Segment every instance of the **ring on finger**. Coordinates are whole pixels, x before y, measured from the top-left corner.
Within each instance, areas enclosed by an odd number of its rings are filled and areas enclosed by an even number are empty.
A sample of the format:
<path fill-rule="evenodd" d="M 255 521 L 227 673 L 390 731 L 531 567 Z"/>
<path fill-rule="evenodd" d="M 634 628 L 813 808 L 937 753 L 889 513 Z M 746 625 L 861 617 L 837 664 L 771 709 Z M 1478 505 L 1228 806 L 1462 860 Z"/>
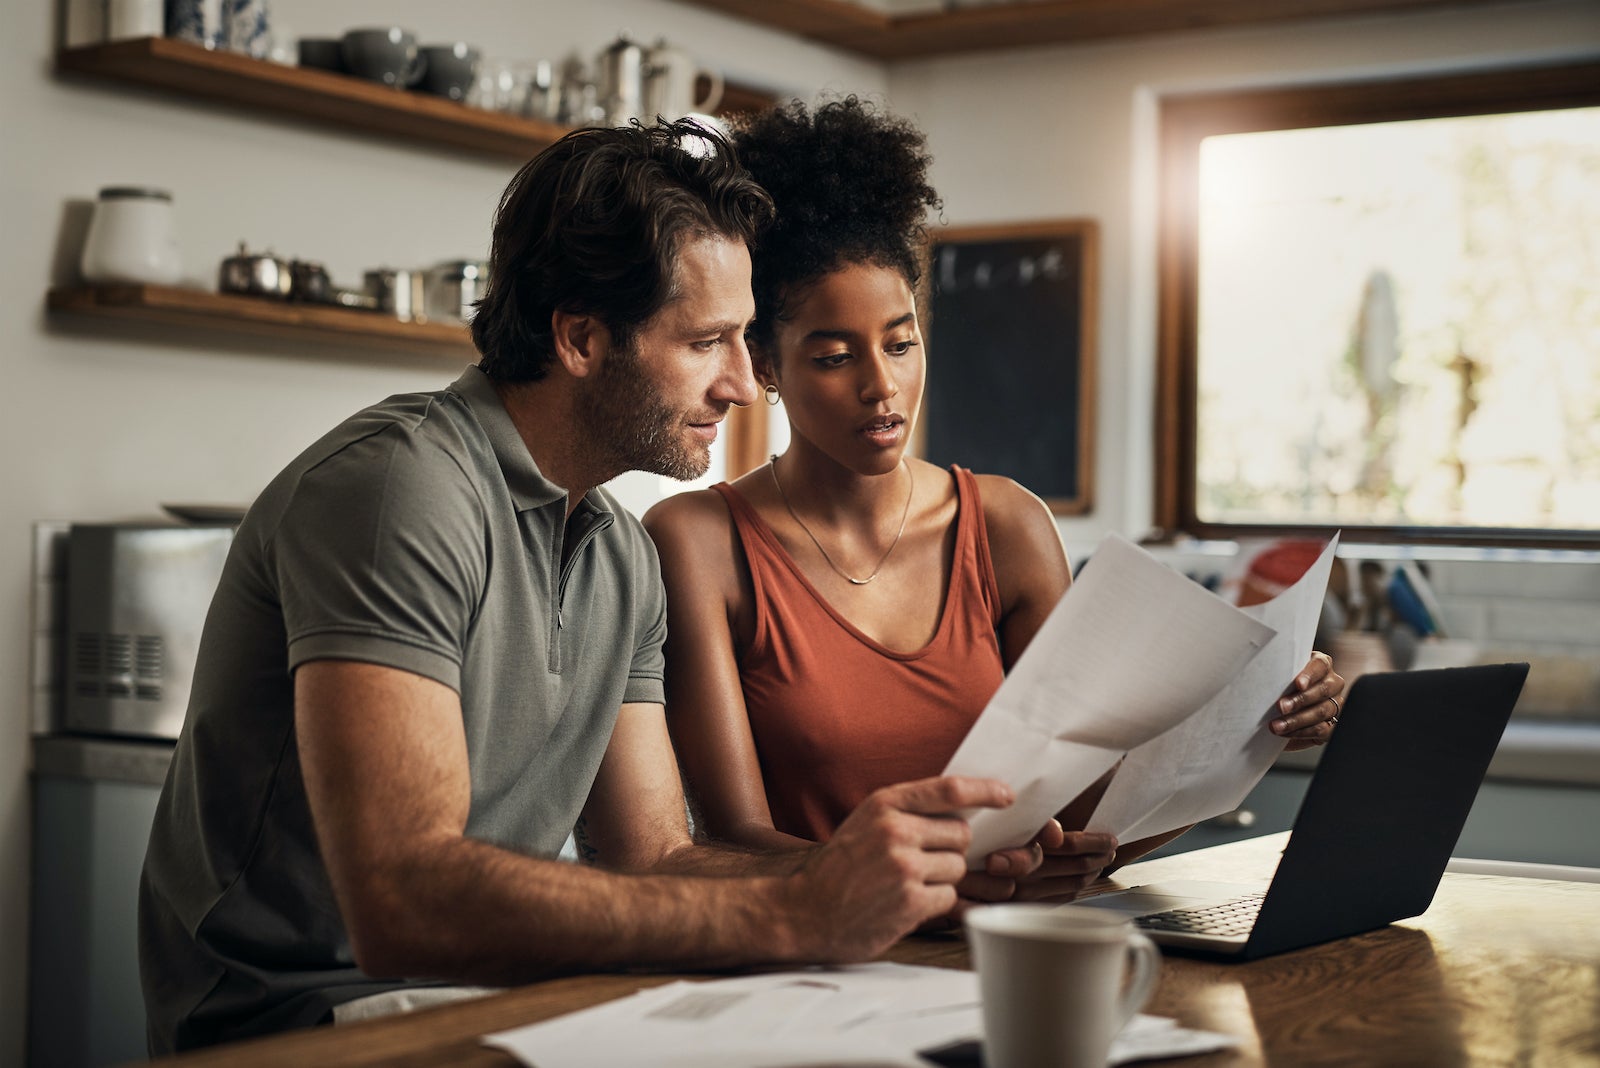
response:
<path fill-rule="evenodd" d="M 1337 725 L 1342 711 L 1341 704 L 1336 696 L 1330 696 L 1329 699 L 1335 706 L 1335 713 L 1327 721 L 1330 727 Z"/>

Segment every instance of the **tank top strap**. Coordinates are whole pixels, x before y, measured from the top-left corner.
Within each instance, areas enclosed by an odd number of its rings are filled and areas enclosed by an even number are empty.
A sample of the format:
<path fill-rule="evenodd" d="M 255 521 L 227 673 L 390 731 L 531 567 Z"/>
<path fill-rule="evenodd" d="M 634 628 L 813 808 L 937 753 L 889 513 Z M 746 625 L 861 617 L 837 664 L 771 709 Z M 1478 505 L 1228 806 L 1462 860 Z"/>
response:
<path fill-rule="evenodd" d="M 998 628 L 1002 615 L 1002 603 L 994 570 L 985 516 L 976 478 L 971 471 L 958 465 L 952 465 L 951 469 L 957 485 L 959 514 L 956 552 L 958 559 L 952 570 L 952 581 L 963 574 L 973 574 L 977 583 L 976 593 L 992 627 Z M 959 566 L 961 557 L 970 552 L 973 566 L 970 570 Z"/>
<path fill-rule="evenodd" d="M 786 554 L 773 531 L 743 495 L 725 480 L 710 487 L 723 498 L 729 509 L 750 576 L 753 590 L 754 612 L 751 651 L 761 650 L 766 645 L 770 623 L 769 599 L 781 585 L 782 574 L 774 575 L 774 569 L 783 569 Z"/>

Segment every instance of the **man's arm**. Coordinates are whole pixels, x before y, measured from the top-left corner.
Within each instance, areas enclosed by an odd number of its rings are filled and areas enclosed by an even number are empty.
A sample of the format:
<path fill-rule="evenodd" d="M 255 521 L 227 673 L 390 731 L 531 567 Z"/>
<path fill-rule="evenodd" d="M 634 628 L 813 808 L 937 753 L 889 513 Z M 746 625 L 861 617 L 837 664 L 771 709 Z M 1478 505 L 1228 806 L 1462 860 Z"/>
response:
<path fill-rule="evenodd" d="M 798 871 L 815 846 L 798 840 L 786 849 L 760 849 L 694 839 L 687 826 L 685 796 L 662 706 L 655 704 L 623 705 L 582 817 L 580 850 L 589 861 L 603 867 L 624 872 L 716 876 L 788 875 Z"/>
<path fill-rule="evenodd" d="M 971 779 L 935 779 L 893 787 L 873 795 L 830 843 L 808 855 L 795 874 L 730 878 L 624 873 L 520 855 L 464 836 L 470 804 L 470 780 L 458 698 L 444 685 L 397 669 L 344 661 L 313 661 L 296 671 L 296 729 L 305 785 L 322 852 L 359 967 L 369 974 L 505 984 L 561 971 L 626 966 L 714 967 L 756 962 L 843 961 L 871 958 L 923 920 L 951 908 L 970 832 L 954 814 L 963 808 L 1004 806 L 1012 799 L 1001 784 Z M 623 746 L 609 750 L 587 823 L 603 860 L 630 872 L 679 867 L 715 872 L 722 863 L 687 842 L 680 793 L 655 774 L 649 755 L 635 757 L 632 739 L 655 731 L 633 705 L 621 721 Z M 642 771 L 655 784 L 638 804 L 611 785 L 632 781 Z M 664 810 L 675 791 L 679 801 L 676 831 Z"/>

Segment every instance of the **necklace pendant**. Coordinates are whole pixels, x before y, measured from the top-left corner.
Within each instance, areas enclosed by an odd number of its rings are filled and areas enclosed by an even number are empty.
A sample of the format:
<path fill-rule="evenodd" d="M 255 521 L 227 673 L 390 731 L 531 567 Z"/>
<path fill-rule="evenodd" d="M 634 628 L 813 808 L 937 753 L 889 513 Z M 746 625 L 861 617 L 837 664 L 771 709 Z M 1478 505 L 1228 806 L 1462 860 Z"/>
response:
<path fill-rule="evenodd" d="M 776 468 L 777 455 L 769 456 L 768 468 L 778 493 L 791 517 L 807 535 L 830 568 L 853 586 L 865 586 L 876 578 L 890 555 L 898 545 L 905 531 L 914 494 L 914 472 L 903 456 L 900 464 L 905 468 L 908 478 L 908 491 L 898 531 L 889 547 L 879 559 L 877 568 L 865 578 L 857 579 L 838 567 L 816 536 L 795 511 L 784 490 Z"/>

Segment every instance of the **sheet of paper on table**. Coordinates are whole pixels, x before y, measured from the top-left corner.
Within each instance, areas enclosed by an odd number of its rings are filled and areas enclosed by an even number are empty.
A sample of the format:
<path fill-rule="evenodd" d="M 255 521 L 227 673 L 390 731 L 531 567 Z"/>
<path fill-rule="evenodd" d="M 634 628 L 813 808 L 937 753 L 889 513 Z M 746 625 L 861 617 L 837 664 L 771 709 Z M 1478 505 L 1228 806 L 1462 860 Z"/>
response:
<path fill-rule="evenodd" d="M 1287 742 L 1267 729 L 1267 722 L 1279 714 L 1276 704 L 1310 656 L 1339 539 L 1337 533 L 1298 581 L 1271 600 L 1241 610 L 1277 632 L 1264 649 L 1198 711 L 1165 732 L 1131 749 L 1086 826 L 1086 830 L 1106 832 L 1127 843 L 1180 828 L 1236 809 L 1284 749 Z"/>
<path fill-rule="evenodd" d="M 916 1053 L 981 1039 L 982 1026 L 977 975 L 969 971 L 878 962 L 837 968 L 815 968 L 699 982 L 675 982 L 538 1024 L 485 1036 L 482 1040 L 537 1068 L 674 1068 L 734 1066 L 757 1068 L 838 1063 L 926 1068 L 930 1063 Z M 1118 1037 L 1112 1051 L 1112 1064 L 1153 1057 L 1207 1052 L 1237 1044 L 1233 1037 L 1177 1027 L 1175 1021 L 1140 1015 Z"/>
<path fill-rule="evenodd" d="M 1134 748 L 1167 731 L 1208 702 L 1266 646 L 1276 632 L 1116 534 L 1105 536 L 971 729 L 945 769 L 945 774 L 987 777 L 1007 782 L 1017 793 L 1011 808 L 966 813 L 973 833 L 967 861 L 977 869 L 989 852 L 1026 843 L 1051 817 Z"/>

